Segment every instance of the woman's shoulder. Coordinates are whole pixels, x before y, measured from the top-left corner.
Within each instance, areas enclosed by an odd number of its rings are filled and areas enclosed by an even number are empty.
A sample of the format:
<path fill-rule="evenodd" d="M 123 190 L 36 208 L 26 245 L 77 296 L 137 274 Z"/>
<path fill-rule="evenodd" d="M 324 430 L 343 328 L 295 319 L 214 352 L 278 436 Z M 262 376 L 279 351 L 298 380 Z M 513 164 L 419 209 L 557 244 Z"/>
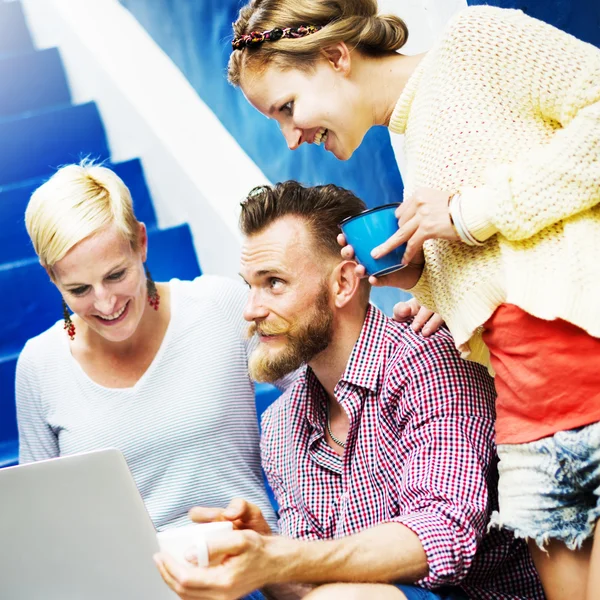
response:
<path fill-rule="evenodd" d="M 182 280 L 172 279 L 170 283 L 172 292 L 177 301 L 184 305 L 198 306 L 199 304 L 210 305 L 228 316 L 240 316 L 247 297 L 248 291 L 245 285 L 240 282 L 230 278 L 218 275 L 202 275 L 192 280 Z"/>
<path fill-rule="evenodd" d="M 242 282 L 225 276 L 208 274 L 203 274 L 191 280 L 186 280 L 172 279 L 169 284 L 178 290 L 177 292 L 190 297 L 194 297 L 202 299 L 209 299 L 213 297 L 218 297 L 224 294 L 237 293 L 245 293 L 246 289 Z"/>
<path fill-rule="evenodd" d="M 243 313 L 248 293 L 246 286 L 240 282 L 230 278 L 216 275 L 202 275 L 192 280 L 185 281 L 171 280 L 171 300 L 174 314 L 178 324 L 185 324 L 186 332 L 194 331 L 199 332 L 218 326 L 226 330 L 232 331 L 236 337 L 242 337 L 246 328 Z"/>
<path fill-rule="evenodd" d="M 555 28 L 540 20 L 529 16 L 519 9 L 502 8 L 486 5 L 468 6 L 460 11 L 449 21 L 442 37 L 449 38 L 468 44 L 472 42 L 479 47 L 490 44 L 495 45 L 498 40 L 508 44 L 517 45 L 521 42 L 519 32 L 527 31 L 534 36 L 549 28 Z"/>
<path fill-rule="evenodd" d="M 61 337 L 61 332 L 65 337 L 67 334 L 64 329 L 62 320 L 55 323 L 43 332 L 29 339 L 22 350 L 21 355 L 32 356 L 37 356 L 41 354 L 47 357 L 57 355 L 64 344 L 64 341 Z"/>
<path fill-rule="evenodd" d="M 33 369 L 37 373 L 45 371 L 49 368 L 53 373 L 57 365 L 64 363 L 63 349 L 66 348 L 66 340 L 60 336 L 67 336 L 62 321 L 57 321 L 56 323 L 43 332 L 28 340 L 19 355 L 18 362 L 18 371 L 22 373 Z"/>
<path fill-rule="evenodd" d="M 526 20 L 532 20 L 531 17 L 527 17 L 523 11 L 519 9 L 500 8 L 495 6 L 483 5 L 477 5 L 475 6 L 470 6 L 459 11 L 448 21 L 448 30 L 455 28 L 459 28 L 469 24 L 478 25 L 485 25 L 486 23 L 515 22 Z"/>
<path fill-rule="evenodd" d="M 558 44 L 564 42 L 565 38 L 575 38 L 556 28 L 517 9 L 509 9 L 483 5 L 469 7 L 459 12 L 448 22 L 431 54 L 435 57 L 431 63 L 437 65 L 446 64 L 451 72 L 466 73 L 476 76 L 493 72 L 496 77 L 512 81 L 525 63 L 532 65 L 544 58 L 539 56 L 547 51 L 541 48 L 547 46 L 549 40 L 553 40 Z"/>

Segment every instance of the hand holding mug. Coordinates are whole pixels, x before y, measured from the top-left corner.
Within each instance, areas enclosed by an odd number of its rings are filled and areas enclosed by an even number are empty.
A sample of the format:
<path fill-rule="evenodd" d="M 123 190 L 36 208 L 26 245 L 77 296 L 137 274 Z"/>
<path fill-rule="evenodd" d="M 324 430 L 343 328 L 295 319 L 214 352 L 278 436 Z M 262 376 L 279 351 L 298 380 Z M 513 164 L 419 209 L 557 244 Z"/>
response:
<path fill-rule="evenodd" d="M 408 290 L 416 285 L 422 273 L 425 261 L 422 249 L 413 257 L 412 262 L 402 269 L 381 277 L 369 276 L 369 283 L 375 287 L 388 286 Z M 337 240 L 342 248 L 341 253 L 343 258 L 347 260 L 356 260 L 354 248 L 346 242 L 345 234 L 339 234 Z M 365 267 L 361 264 L 356 265 L 355 272 L 361 279 L 367 276 Z"/>
<path fill-rule="evenodd" d="M 388 240 L 373 250 L 372 255 L 376 258 L 387 254 L 396 248 L 406 243 L 406 249 L 404 253 L 403 263 L 408 265 L 417 258 L 418 254 L 422 249 L 424 242 L 429 239 L 444 239 L 454 241 L 460 240 L 450 220 L 449 204 L 450 192 L 426 188 L 418 188 L 415 193 L 400 204 L 396 210 L 396 216 L 398 220 L 398 231 L 391 236 Z"/>

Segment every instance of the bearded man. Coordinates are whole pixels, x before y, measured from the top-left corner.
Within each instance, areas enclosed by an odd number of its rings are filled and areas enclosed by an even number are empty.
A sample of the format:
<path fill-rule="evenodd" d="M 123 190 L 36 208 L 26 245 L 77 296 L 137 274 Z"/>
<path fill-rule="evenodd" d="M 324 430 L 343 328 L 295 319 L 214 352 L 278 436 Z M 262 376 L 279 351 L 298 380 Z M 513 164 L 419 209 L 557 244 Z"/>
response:
<path fill-rule="evenodd" d="M 244 238 L 240 272 L 250 289 L 244 315 L 259 343 L 249 361 L 252 378 L 271 383 L 300 368 L 296 381 L 263 415 L 261 448 L 263 466 L 279 504 L 279 536 L 272 535 L 258 508 L 238 498 L 225 509 L 195 508 L 190 515 L 197 521 L 230 520 L 237 530 L 208 542 L 213 567 L 201 568 L 180 565 L 161 555 L 158 561 L 164 579 L 183 598 L 237 598 L 257 588 L 276 598 L 302 596 L 315 599 L 495 599 L 544 598 L 525 543 L 504 531 L 485 532 L 489 514 L 496 504 L 493 431 L 494 383 L 480 365 L 461 360 L 446 329 L 424 338 L 407 324 L 391 321 L 369 302 L 369 284 L 355 275 L 356 262 L 342 259 L 336 239 L 342 219 L 360 213 L 366 206 L 352 193 L 332 185 L 306 188 L 293 181 L 255 189 L 242 206 L 241 227 Z M 308 591 L 291 583 L 321 584 Z"/>

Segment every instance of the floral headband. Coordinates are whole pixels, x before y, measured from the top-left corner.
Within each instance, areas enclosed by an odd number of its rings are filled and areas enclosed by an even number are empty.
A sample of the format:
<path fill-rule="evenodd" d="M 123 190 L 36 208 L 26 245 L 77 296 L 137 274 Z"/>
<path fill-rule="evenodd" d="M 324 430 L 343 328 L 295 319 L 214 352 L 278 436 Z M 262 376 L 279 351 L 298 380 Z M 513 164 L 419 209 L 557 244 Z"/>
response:
<path fill-rule="evenodd" d="M 286 38 L 300 38 L 318 31 L 322 28 L 321 26 L 309 25 L 307 26 L 281 28 L 276 28 L 263 32 L 254 31 L 246 35 L 240 36 L 232 40 L 232 46 L 233 50 L 241 50 L 244 48 L 260 44 L 266 41 L 277 41 Z"/>

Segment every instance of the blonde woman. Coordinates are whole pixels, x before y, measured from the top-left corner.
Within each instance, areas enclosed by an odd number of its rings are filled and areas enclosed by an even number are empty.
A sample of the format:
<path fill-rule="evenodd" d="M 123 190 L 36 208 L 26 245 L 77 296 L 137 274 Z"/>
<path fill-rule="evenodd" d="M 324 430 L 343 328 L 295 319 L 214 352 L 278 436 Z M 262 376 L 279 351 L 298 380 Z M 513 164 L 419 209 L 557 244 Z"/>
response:
<path fill-rule="evenodd" d="M 116 174 L 103 166 L 85 164 L 64 166 L 33 194 L 26 211 L 26 225 L 39 260 L 64 298 L 64 319 L 27 343 L 18 360 L 16 388 L 21 462 L 30 462 L 109 446 L 119 448 L 124 454 L 157 530 L 186 524 L 191 506 L 226 506 L 235 495 L 249 494 L 274 525 L 274 514 L 263 485 L 253 384 L 248 377 L 246 327 L 242 314 L 247 294 L 244 286 L 228 279 L 204 275 L 193 281 L 153 282 L 144 267 L 148 240 L 145 225 L 136 220 L 129 191 Z"/>
<path fill-rule="evenodd" d="M 472 6 L 455 17 L 427 55 L 409 57 L 398 53 L 407 38 L 407 28 L 398 17 L 379 15 L 375 0 L 254 0 L 241 9 L 234 31 L 228 78 L 260 112 L 277 121 L 292 151 L 304 143 L 318 143 L 341 160 L 349 159 L 371 126 L 383 125 L 406 136 L 405 203 L 398 209 L 399 233 L 374 252 L 382 254 L 407 241 L 406 268 L 377 282 L 410 290 L 423 305 L 442 314 L 464 356 L 495 369 L 498 396 L 496 433 L 500 459 L 500 512 L 493 520 L 528 540 L 548 598 L 595 599 L 600 593 L 600 540 L 594 544 L 594 532 L 600 513 L 600 315 L 600 184 L 600 50 L 519 11 Z M 347 259 L 353 255 L 350 246 L 343 251 Z"/>

